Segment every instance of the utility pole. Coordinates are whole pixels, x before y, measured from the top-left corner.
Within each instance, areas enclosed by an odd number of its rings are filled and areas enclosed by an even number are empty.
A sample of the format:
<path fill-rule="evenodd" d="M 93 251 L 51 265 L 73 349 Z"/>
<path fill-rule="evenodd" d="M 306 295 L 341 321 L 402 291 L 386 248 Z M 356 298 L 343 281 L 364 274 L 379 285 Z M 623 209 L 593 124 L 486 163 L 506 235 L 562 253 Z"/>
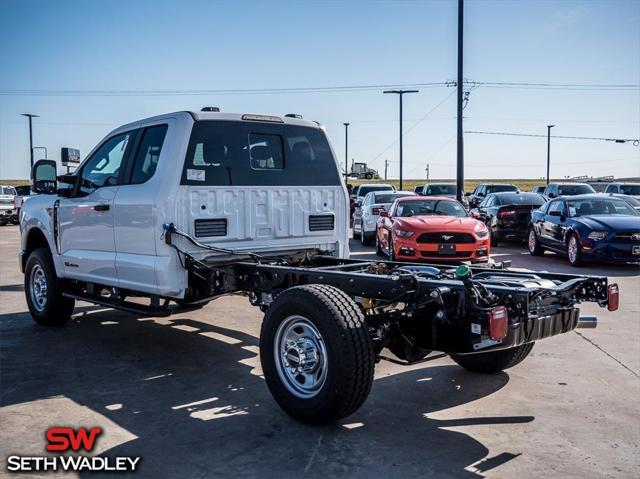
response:
<path fill-rule="evenodd" d="M 430 172 L 430 167 L 429 163 L 427 163 L 426 170 L 427 174 L 427 178 L 425 179 L 429 180 Z"/>
<path fill-rule="evenodd" d="M 387 180 L 388 163 L 389 163 L 388 159 L 385 159 L 385 168 L 384 179 Z"/>
<path fill-rule="evenodd" d="M 547 125 L 547 165 L 546 178 L 546 182 L 547 186 L 549 184 L 550 176 L 550 135 L 551 129 L 556 125 Z"/>
<path fill-rule="evenodd" d="M 403 188 L 403 95 L 411 93 L 418 93 L 418 90 L 388 90 L 382 92 L 385 94 L 399 94 L 399 189 L 402 190 Z"/>
<path fill-rule="evenodd" d="M 347 181 L 348 173 L 348 127 L 351 123 L 342 123 L 345 127 L 345 174 L 345 182 Z"/>
<path fill-rule="evenodd" d="M 32 124 L 32 118 L 37 117 L 39 117 L 39 115 L 31 114 L 21 114 L 21 116 L 23 116 L 28 117 L 29 123 L 29 129 L 30 151 L 30 161 L 31 167 L 33 167 L 34 161 L 33 145 Z"/>
<path fill-rule="evenodd" d="M 458 39 L 457 72 L 457 164 L 456 187 L 456 199 L 461 202 L 462 200 L 462 194 L 464 187 L 464 163 L 463 140 L 463 98 L 464 94 L 463 89 L 463 40 L 464 0 L 458 0 Z"/>

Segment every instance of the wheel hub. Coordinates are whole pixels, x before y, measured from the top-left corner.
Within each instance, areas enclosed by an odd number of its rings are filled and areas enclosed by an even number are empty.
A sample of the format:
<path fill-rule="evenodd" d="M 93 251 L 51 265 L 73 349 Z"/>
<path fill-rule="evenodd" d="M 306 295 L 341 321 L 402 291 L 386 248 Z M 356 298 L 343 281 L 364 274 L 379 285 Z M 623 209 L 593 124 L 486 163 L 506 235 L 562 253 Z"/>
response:
<path fill-rule="evenodd" d="M 274 357 L 278 374 L 283 384 L 291 394 L 301 398 L 309 398 L 314 396 L 320 391 L 326 380 L 328 367 L 327 360 L 327 353 L 324 341 L 320 333 L 314 324 L 305 317 L 296 315 L 286 318 L 280 325 L 276 333 L 274 344 Z"/>
<path fill-rule="evenodd" d="M 40 265 L 35 265 L 31 272 L 31 285 L 30 292 L 33 306 L 39 311 L 42 311 L 46 304 L 48 287 L 44 271 Z"/>
<path fill-rule="evenodd" d="M 297 373 L 311 373 L 318 367 L 319 359 L 318 350 L 312 341 L 305 338 L 301 338 L 294 342 L 289 342 L 286 346 L 285 352 L 283 354 L 283 361 L 286 367 L 291 368 L 291 371 Z"/>

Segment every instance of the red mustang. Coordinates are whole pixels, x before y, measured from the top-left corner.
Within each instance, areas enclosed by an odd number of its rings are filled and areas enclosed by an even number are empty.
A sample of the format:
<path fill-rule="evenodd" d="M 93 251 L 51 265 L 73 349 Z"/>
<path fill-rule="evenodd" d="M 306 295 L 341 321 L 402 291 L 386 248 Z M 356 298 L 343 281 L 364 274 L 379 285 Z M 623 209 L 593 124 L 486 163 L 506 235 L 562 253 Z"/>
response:
<path fill-rule="evenodd" d="M 490 248 L 488 230 L 482 222 L 469 217 L 461 204 L 455 200 L 444 197 L 403 197 L 396 200 L 387 212 L 381 212 L 376 231 L 376 249 L 378 255 L 387 254 L 391 260 L 415 260 L 419 259 L 445 261 L 453 261 L 470 260 L 474 262 L 485 262 L 489 260 Z"/>

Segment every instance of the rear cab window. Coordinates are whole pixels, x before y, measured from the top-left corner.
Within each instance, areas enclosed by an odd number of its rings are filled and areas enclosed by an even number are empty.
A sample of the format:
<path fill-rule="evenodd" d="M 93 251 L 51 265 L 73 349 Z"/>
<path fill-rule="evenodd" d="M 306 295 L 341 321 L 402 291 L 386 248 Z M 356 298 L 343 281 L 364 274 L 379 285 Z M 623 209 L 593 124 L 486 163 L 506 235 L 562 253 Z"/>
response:
<path fill-rule="evenodd" d="M 201 120 L 194 123 L 186 155 L 181 181 L 181 185 L 212 186 L 302 186 L 307 185 L 332 186 L 341 185 L 341 179 L 328 141 L 323 131 L 319 128 L 287 124 L 247 121 Z"/>

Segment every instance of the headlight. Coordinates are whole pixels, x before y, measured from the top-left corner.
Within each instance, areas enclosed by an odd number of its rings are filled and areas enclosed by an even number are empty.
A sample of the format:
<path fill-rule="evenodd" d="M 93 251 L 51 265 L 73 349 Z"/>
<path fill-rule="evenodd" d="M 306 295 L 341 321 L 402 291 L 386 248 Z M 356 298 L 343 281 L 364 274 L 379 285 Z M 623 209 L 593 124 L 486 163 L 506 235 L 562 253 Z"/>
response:
<path fill-rule="evenodd" d="M 488 231 L 485 227 L 485 229 L 480 231 L 476 231 L 476 234 L 478 238 L 484 238 L 488 236 Z"/>
<path fill-rule="evenodd" d="M 403 230 L 397 229 L 399 230 L 395 230 L 395 234 L 400 237 L 403 237 L 408 238 L 413 236 L 415 232 L 411 231 Z"/>
<path fill-rule="evenodd" d="M 606 231 L 593 231 L 595 232 L 591 232 L 588 236 L 588 238 L 592 240 L 599 241 L 603 239 L 607 236 L 608 232 Z"/>

